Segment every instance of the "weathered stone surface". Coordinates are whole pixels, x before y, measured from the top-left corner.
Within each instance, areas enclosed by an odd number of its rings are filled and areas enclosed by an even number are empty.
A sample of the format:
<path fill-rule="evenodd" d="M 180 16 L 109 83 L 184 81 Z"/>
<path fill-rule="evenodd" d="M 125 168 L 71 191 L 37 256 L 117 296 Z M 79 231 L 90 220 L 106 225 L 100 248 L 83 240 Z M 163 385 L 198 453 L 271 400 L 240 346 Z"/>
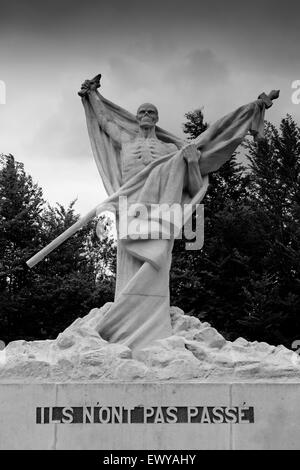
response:
<path fill-rule="evenodd" d="M 98 382 L 133 381 L 147 382 L 164 381 L 216 381 L 225 380 L 231 382 L 252 380 L 300 380 L 300 361 L 297 354 L 281 345 L 276 347 L 263 342 L 252 342 L 239 338 L 232 342 L 226 340 L 208 323 L 187 315 L 177 307 L 171 307 L 170 313 L 173 335 L 163 339 L 154 341 L 146 347 L 134 351 L 121 344 L 108 343 L 96 333 L 99 320 L 112 304 L 107 302 L 101 309 L 93 309 L 86 317 L 78 319 L 74 322 L 54 340 L 38 341 L 13 341 L 0 354 L 0 381 L 29 383 L 38 381 L 53 382 L 63 381 L 68 382 L 94 381 Z"/>
<path fill-rule="evenodd" d="M 272 381 L 224 383 L 207 383 L 207 379 L 190 381 L 161 380 L 147 383 L 143 377 L 142 381 L 118 381 L 92 383 L 87 381 L 79 383 L 40 383 L 28 384 L 20 383 L 0 383 L 0 450 L 95 450 L 99 455 L 99 450 L 154 450 L 169 451 L 190 450 L 295 450 L 299 449 L 300 435 L 300 409 L 299 404 L 300 382 Z M 195 414 L 195 406 L 203 417 L 200 409 L 211 410 L 203 420 L 191 421 Z M 128 358 L 124 370 L 125 376 L 130 376 L 129 370 L 134 360 Z M 221 409 L 224 417 L 223 424 L 217 419 Z M 113 411 L 126 410 L 121 416 Z M 175 421 L 166 409 L 167 408 L 174 413 Z M 100 424 L 93 423 L 93 418 L 99 418 Z M 134 419 L 128 422 L 128 412 Z M 54 408 L 61 410 L 53 416 Z M 99 405 L 106 411 L 99 413 Z M 82 416 L 78 412 L 78 408 L 82 408 Z M 65 421 L 67 411 L 70 420 Z M 88 408 L 89 414 L 83 412 Z M 140 370 L 143 374 L 143 363 Z M 156 464 L 153 458 L 150 463 Z M 137 468 L 132 463 L 131 468 Z M 118 377 L 121 371 L 117 370 Z"/>

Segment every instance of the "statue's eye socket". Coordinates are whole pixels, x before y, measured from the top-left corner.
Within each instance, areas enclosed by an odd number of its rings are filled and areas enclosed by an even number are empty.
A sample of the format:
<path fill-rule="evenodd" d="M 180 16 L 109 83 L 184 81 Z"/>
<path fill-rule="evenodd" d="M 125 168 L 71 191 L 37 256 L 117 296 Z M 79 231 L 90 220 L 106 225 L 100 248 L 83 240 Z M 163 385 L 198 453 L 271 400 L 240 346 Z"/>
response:
<path fill-rule="evenodd" d="M 146 110 L 140 109 L 142 110 L 139 110 L 138 114 L 141 115 L 146 115 L 144 114 L 152 115 L 152 117 L 155 113 L 155 111 L 150 109 L 151 110 Z"/>

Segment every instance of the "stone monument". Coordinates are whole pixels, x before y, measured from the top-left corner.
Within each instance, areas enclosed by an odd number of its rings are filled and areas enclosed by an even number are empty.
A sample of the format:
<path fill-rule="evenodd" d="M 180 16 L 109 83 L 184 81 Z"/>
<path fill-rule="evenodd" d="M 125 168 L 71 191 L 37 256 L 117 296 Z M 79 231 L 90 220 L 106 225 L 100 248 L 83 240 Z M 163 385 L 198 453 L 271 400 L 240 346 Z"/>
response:
<path fill-rule="evenodd" d="M 191 214 L 191 209 L 204 198 L 208 183 L 208 175 L 224 164 L 249 132 L 257 139 L 263 138 L 264 113 L 280 92 L 273 91 L 223 117 L 192 142 L 185 142 L 157 126 L 158 112 L 154 105 L 145 102 L 138 108 L 136 116 L 104 98 L 98 91 L 101 75 L 84 82 L 79 93 L 83 102 L 92 149 L 108 198 L 29 261 L 28 265 L 32 267 L 94 216 L 108 209 L 115 212 L 118 232 L 117 282 L 114 302 L 92 310 L 83 318 L 79 318 L 54 340 L 29 342 L 13 341 L 0 354 L 0 429 L 0 448 L 107 449 L 196 449 L 295 448 L 300 438 L 300 408 L 295 408 L 300 387 L 300 361 L 297 354 L 281 346 L 276 347 L 239 338 L 233 342 L 227 341 L 208 323 L 204 323 L 169 304 L 169 273 L 174 236 L 173 226 L 166 234 L 163 211 L 150 216 L 152 224 L 148 225 L 149 211 L 144 218 L 142 207 L 178 204 L 182 209 L 182 226 Z M 140 232 L 131 238 L 129 230 L 121 237 L 122 215 L 119 202 L 124 197 L 129 206 L 139 208 L 131 217 L 139 220 Z M 153 226 L 155 233 L 164 233 L 164 237 L 153 237 Z"/>
<path fill-rule="evenodd" d="M 272 100 L 278 97 L 279 91 L 272 91 L 268 96 L 264 93 L 255 101 L 240 108 L 218 121 L 191 143 L 184 141 L 157 127 L 158 111 L 154 105 L 146 102 L 139 107 L 135 116 L 105 99 L 98 92 L 101 75 L 97 75 L 94 79 L 84 81 L 79 94 L 82 98 L 92 148 L 97 165 L 109 198 L 96 209 L 98 214 L 104 209 L 109 209 L 115 212 L 117 221 L 118 243 L 117 280 L 114 304 L 103 312 L 99 310 L 95 324 L 96 332 L 104 339 L 112 343 L 123 344 L 134 350 L 150 345 L 152 341 L 168 337 L 172 333 L 169 296 L 169 274 L 174 236 L 171 230 L 166 234 L 162 211 L 155 217 L 152 211 L 148 212 L 147 208 L 155 206 L 159 208 L 179 204 L 183 209 L 182 225 L 188 216 L 186 208 L 192 209 L 204 197 L 208 184 L 208 174 L 216 170 L 229 159 L 236 148 L 250 131 L 256 138 L 263 138 L 264 110 L 272 105 Z M 119 200 L 126 197 L 127 207 L 127 215 L 133 205 L 146 208 L 146 220 L 142 221 L 138 237 L 132 237 L 127 229 L 124 237 L 119 236 L 121 231 L 119 226 L 125 216 L 121 213 Z M 57 245 L 53 244 L 27 262 L 31 267 Z M 157 239 L 157 232 L 166 236 Z M 153 223 L 157 229 L 153 231 Z"/>

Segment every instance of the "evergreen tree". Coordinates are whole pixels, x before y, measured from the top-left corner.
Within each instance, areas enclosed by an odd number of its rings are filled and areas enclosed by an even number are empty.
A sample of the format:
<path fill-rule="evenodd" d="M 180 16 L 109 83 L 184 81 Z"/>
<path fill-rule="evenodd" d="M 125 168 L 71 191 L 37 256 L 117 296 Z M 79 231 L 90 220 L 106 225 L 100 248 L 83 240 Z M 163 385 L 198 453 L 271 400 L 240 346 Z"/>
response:
<path fill-rule="evenodd" d="M 1 290 L 13 296 L 16 291 L 23 286 L 26 281 L 24 261 L 39 240 L 40 229 L 41 225 L 41 213 L 44 202 L 42 195 L 42 190 L 37 185 L 33 183 L 32 178 L 25 173 L 23 165 L 15 161 L 13 155 L 1 155 L 0 158 L 0 286 Z"/>
<path fill-rule="evenodd" d="M 113 298 L 115 277 L 114 264 L 115 249 L 108 222 L 104 218 L 104 224 L 109 228 L 100 241 L 95 234 L 96 219 L 79 231 L 45 259 L 31 270 L 27 267 L 26 262 L 29 258 L 79 219 L 74 209 L 75 200 L 65 209 L 60 203 L 53 207 L 45 207 L 41 188 L 34 184 L 31 177 L 25 173 L 23 165 L 15 161 L 12 155 L 2 155 L 0 173 L 0 338 L 6 342 L 16 339 L 54 338 L 76 318 L 87 314 L 90 308 L 101 305 Z"/>
<path fill-rule="evenodd" d="M 261 223 L 265 230 L 261 230 L 260 246 L 263 247 L 249 286 L 245 290 L 245 297 L 247 302 L 245 312 L 241 322 L 253 337 L 258 334 L 263 335 L 269 341 L 275 343 L 281 342 L 290 347 L 294 339 L 300 339 L 300 321 L 299 317 L 300 305 L 300 194 L 300 129 L 290 115 L 281 120 L 279 131 L 268 122 L 266 130 L 266 140 L 259 144 L 249 143 L 248 148 L 251 171 L 251 196 L 256 208 L 256 214 L 260 216 Z"/>
<path fill-rule="evenodd" d="M 0 339 L 7 341 L 9 330 L 12 335 L 15 328 L 18 335 L 18 328 L 14 325 L 22 323 L 22 313 L 25 309 L 26 299 L 26 290 L 30 287 L 32 277 L 28 272 L 25 260 L 29 258 L 31 251 L 40 247 L 41 213 L 44 202 L 42 196 L 42 191 L 25 172 L 22 164 L 16 161 L 12 155 L 1 155 L 0 165 Z"/>
<path fill-rule="evenodd" d="M 188 135 L 188 139 L 193 140 L 191 139 L 195 139 L 201 134 L 208 128 L 208 123 L 204 121 L 204 116 L 201 108 L 187 113 L 185 113 L 186 122 L 183 125 L 183 132 Z"/>

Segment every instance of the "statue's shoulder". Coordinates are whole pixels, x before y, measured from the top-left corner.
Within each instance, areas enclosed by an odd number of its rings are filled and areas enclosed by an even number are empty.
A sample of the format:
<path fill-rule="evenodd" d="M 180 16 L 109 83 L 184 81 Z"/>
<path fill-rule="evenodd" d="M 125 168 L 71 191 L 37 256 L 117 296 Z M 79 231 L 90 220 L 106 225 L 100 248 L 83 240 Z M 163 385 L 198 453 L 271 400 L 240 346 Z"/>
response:
<path fill-rule="evenodd" d="M 136 137 L 137 136 L 135 136 L 123 131 L 121 131 L 121 140 L 122 144 L 126 144 L 133 143 L 135 141 Z"/>
<path fill-rule="evenodd" d="M 167 148 L 171 151 L 175 151 L 179 149 L 178 148 L 174 143 L 164 143 L 164 144 L 166 147 Z"/>

